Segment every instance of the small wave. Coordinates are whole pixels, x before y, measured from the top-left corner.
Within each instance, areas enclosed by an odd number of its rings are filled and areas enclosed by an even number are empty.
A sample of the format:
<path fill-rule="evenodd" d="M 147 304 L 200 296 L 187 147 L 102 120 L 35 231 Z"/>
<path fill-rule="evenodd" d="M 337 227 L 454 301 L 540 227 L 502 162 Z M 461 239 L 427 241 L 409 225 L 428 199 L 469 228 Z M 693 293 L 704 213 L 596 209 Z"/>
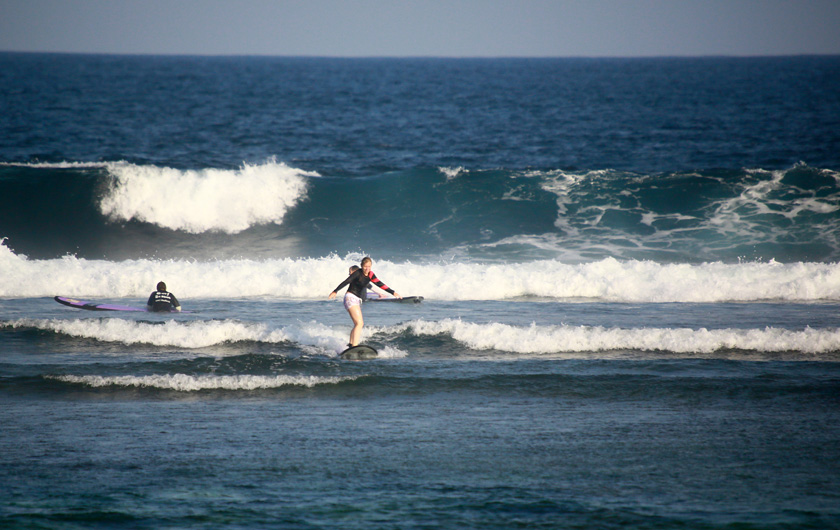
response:
<path fill-rule="evenodd" d="M 347 381 L 352 381 L 358 378 L 353 376 L 335 377 L 303 376 L 280 375 L 274 376 L 240 375 L 221 376 L 209 375 L 198 376 L 183 374 L 166 374 L 164 375 L 132 376 L 103 376 L 93 375 L 81 376 L 75 375 L 45 376 L 50 379 L 73 384 L 80 384 L 96 388 L 115 386 L 120 387 L 127 387 L 150 388 L 188 392 L 207 390 L 254 390 L 271 389 L 292 386 L 300 386 L 310 388 L 320 385 L 332 385 Z"/>
<path fill-rule="evenodd" d="M 114 318 L 64 320 L 60 319 L 25 319 L 12 320 L 4 325 L 14 328 L 33 328 L 62 334 L 73 337 L 126 344 L 144 344 L 191 349 L 202 348 L 226 343 L 247 342 L 257 342 L 273 344 L 288 342 L 314 347 L 329 351 L 337 349 L 346 340 L 346 330 L 334 330 L 321 324 L 313 323 L 274 329 L 262 323 L 247 323 L 229 320 L 181 322 L 172 320 L 159 324 Z"/>
<path fill-rule="evenodd" d="M 115 221 L 139 220 L 166 228 L 192 233 L 214 231 L 237 233 L 259 224 L 281 224 L 288 210 L 304 198 L 308 186 L 304 177 L 318 176 L 317 172 L 306 172 L 272 160 L 260 165 L 245 164 L 238 170 L 211 169 L 197 170 L 183 170 L 154 166 L 140 166 L 124 162 L 107 164 L 107 170 L 114 176 L 114 180 L 100 203 L 101 213 Z"/>
<path fill-rule="evenodd" d="M 460 175 L 465 172 L 465 169 L 461 166 L 457 167 L 439 167 L 438 170 L 448 179 L 446 180 L 451 180 L 456 178 Z"/>
<path fill-rule="evenodd" d="M 406 332 L 419 336 L 444 334 L 474 350 L 496 350 L 524 354 L 603 352 L 616 350 L 665 351 L 683 354 L 709 354 L 724 350 L 734 350 L 764 352 L 799 352 L 809 354 L 822 354 L 840 351 L 840 329 L 821 330 L 808 328 L 798 331 L 777 328 L 753 329 L 722 329 L 646 328 L 628 329 L 582 326 L 516 326 L 498 323 L 479 324 L 450 319 L 440 321 L 415 321 L 394 328 L 394 332 Z"/>

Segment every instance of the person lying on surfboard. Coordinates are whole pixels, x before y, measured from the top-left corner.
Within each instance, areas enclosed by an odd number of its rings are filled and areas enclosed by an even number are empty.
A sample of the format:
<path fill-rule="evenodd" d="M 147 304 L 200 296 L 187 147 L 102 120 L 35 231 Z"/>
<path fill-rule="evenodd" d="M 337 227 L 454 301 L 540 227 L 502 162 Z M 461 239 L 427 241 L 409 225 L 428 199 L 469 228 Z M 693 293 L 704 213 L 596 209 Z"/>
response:
<path fill-rule="evenodd" d="M 147 302 L 147 305 L 151 311 L 158 312 L 168 312 L 173 309 L 176 311 L 181 311 L 181 306 L 174 294 L 171 293 L 166 290 L 166 284 L 161 280 L 157 285 L 157 290 L 152 292 Z"/>
<path fill-rule="evenodd" d="M 379 280 L 372 271 L 372 261 L 370 257 L 365 257 L 361 263 L 361 268 L 352 273 L 329 294 L 329 299 L 335 298 L 338 291 L 347 285 L 348 289 L 344 297 L 344 305 L 353 322 L 354 326 L 350 334 L 349 346 L 353 347 L 359 344 L 364 323 L 361 307 L 362 300 L 366 295 L 367 286 L 371 283 L 398 298 L 402 298 L 399 294 Z"/>

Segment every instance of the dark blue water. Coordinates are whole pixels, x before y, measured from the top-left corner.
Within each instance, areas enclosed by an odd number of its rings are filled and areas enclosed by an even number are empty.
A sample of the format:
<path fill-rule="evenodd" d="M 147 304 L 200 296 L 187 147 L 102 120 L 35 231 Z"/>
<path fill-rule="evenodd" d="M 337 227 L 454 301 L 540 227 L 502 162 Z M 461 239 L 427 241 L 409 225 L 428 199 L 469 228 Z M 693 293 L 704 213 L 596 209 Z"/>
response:
<path fill-rule="evenodd" d="M 802 161 L 814 167 L 838 169 L 840 146 L 838 126 L 840 63 L 837 57 L 660 59 L 512 59 L 508 60 L 223 58 L 86 56 L 3 54 L 0 82 L 6 111 L 0 123 L 3 158 L 8 161 L 125 161 L 176 167 L 232 167 L 273 156 L 294 166 L 328 175 L 368 175 L 420 167 L 461 166 L 471 169 L 612 169 L 648 172 L 751 168 L 784 169 Z"/>
<path fill-rule="evenodd" d="M 482 60 L 159 57 L 0 54 L 0 462 L 0 528 L 165 528 L 840 528 L 840 401 L 840 57 Z M 426 297 L 422 304 L 365 303 L 365 341 L 380 350 L 377 360 L 350 363 L 336 357 L 347 342 L 351 319 L 327 295 L 367 253 L 379 277 L 402 294 Z M 165 280 L 191 314 L 105 313 L 71 309 L 53 302 L 55 294 L 140 307 L 159 280 Z"/>

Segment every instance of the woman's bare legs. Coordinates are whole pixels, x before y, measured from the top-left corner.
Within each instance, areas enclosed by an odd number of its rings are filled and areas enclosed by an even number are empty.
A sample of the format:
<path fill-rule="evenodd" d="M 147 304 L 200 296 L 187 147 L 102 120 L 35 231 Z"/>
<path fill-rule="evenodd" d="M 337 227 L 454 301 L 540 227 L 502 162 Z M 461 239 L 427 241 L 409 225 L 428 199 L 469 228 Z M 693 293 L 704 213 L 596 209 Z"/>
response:
<path fill-rule="evenodd" d="M 350 345 L 355 346 L 359 344 L 364 324 L 363 317 L 360 305 L 350 306 L 348 310 L 354 325 L 350 335 Z"/>

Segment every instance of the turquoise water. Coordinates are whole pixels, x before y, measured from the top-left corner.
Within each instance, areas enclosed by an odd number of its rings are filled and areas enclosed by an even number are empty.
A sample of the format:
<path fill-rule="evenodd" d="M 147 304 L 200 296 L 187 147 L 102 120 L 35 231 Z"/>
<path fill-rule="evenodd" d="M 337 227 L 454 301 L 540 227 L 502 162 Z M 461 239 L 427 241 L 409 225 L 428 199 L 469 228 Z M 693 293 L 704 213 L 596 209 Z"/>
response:
<path fill-rule="evenodd" d="M 367 60 L 89 56 L 0 54 L 0 144 L 0 462 L 0 527 L 17 528 L 838 528 L 840 353 L 840 108 L 837 57 L 601 60 Z M 403 295 L 424 296 L 423 304 L 364 304 L 365 341 L 379 349 L 379 359 L 359 363 L 339 360 L 352 323 L 341 305 L 326 296 L 364 255 L 373 256 L 376 275 Z M 172 315 L 81 311 L 56 304 L 53 295 L 139 306 L 162 279 L 192 313 Z"/>

